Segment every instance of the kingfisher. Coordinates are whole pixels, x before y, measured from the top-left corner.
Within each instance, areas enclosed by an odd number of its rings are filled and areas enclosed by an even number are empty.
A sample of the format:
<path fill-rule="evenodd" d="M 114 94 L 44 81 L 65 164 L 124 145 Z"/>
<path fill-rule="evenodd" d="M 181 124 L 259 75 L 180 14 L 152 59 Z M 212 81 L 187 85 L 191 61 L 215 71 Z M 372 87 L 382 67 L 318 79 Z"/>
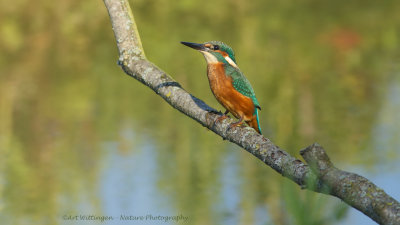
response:
<path fill-rule="evenodd" d="M 215 121 L 216 122 L 226 119 L 229 112 L 239 120 L 229 125 L 231 127 L 239 126 L 246 122 L 251 127 L 261 134 L 261 131 L 258 112 L 261 108 L 257 99 L 254 91 L 250 83 L 240 70 L 237 65 L 233 49 L 224 43 L 219 41 L 210 41 L 202 44 L 187 42 L 181 42 L 182 44 L 199 51 L 203 54 L 207 64 L 207 74 L 211 90 L 217 100 L 226 110 L 224 114 Z"/>

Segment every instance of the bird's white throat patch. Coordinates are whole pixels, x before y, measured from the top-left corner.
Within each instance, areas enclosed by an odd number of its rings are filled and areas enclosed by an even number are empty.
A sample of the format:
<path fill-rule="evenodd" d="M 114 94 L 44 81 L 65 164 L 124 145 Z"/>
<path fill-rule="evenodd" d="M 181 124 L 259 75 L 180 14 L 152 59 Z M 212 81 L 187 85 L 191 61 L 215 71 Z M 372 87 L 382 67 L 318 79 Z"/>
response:
<path fill-rule="evenodd" d="M 218 63 L 218 59 L 212 54 L 208 52 L 204 51 L 201 51 L 201 52 L 204 56 L 206 60 L 206 61 L 208 64 L 211 63 Z M 236 68 L 238 68 L 238 67 L 234 61 L 228 56 L 226 56 L 224 57 L 227 62 L 232 66 Z"/>
<path fill-rule="evenodd" d="M 218 63 L 218 61 L 216 57 L 210 53 L 205 51 L 201 51 L 201 52 L 205 58 L 207 63 Z"/>

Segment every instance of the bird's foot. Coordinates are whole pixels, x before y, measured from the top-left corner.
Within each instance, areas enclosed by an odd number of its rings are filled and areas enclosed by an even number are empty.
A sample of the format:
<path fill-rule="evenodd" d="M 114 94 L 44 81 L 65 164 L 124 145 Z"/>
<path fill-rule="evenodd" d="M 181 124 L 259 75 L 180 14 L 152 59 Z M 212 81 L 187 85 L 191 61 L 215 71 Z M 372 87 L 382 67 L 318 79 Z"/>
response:
<path fill-rule="evenodd" d="M 228 126 L 231 128 L 242 126 L 244 121 L 240 121 L 232 123 Z"/>
<path fill-rule="evenodd" d="M 227 118 L 228 118 L 230 117 L 226 115 L 230 112 L 227 110 L 226 109 L 225 113 L 222 114 L 222 113 L 220 110 L 219 113 L 221 116 L 216 119 L 213 124 L 214 127 L 216 123 L 221 121 Z"/>
<path fill-rule="evenodd" d="M 222 115 L 216 119 L 215 120 L 212 126 L 214 127 L 217 122 L 221 122 L 223 120 L 227 118 L 228 118 L 230 117 L 225 114 Z"/>
<path fill-rule="evenodd" d="M 222 115 L 215 120 L 214 123 L 214 124 L 223 120 L 227 118 L 228 118 L 230 117 L 225 114 L 224 114 Z"/>
<path fill-rule="evenodd" d="M 242 126 L 244 122 L 243 118 L 240 118 L 239 121 L 232 123 L 228 126 L 228 131 L 233 128 L 237 127 Z"/>

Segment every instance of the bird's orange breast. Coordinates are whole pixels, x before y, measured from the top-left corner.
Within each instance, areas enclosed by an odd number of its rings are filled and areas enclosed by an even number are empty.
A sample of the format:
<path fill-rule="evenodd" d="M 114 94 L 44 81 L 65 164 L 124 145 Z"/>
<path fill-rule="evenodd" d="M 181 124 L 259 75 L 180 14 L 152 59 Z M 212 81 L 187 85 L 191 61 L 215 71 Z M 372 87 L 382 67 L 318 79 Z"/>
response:
<path fill-rule="evenodd" d="M 218 102 L 222 105 L 237 118 L 243 117 L 244 121 L 249 121 L 253 119 L 253 116 L 255 108 L 252 100 L 248 97 L 242 94 L 236 90 L 233 86 L 232 82 L 232 78 L 226 75 L 223 63 L 211 63 L 213 64 L 208 64 L 207 71 L 209 81 L 211 89 Z"/>

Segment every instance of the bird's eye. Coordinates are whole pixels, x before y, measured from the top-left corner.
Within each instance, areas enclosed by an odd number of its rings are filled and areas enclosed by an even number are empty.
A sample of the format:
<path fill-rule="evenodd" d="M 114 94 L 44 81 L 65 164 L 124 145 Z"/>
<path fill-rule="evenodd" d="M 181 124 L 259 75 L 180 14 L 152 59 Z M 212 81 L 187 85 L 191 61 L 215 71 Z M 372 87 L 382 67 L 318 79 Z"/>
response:
<path fill-rule="evenodd" d="M 219 50 L 219 48 L 220 50 L 219 45 L 214 45 L 213 48 L 215 50 Z"/>

